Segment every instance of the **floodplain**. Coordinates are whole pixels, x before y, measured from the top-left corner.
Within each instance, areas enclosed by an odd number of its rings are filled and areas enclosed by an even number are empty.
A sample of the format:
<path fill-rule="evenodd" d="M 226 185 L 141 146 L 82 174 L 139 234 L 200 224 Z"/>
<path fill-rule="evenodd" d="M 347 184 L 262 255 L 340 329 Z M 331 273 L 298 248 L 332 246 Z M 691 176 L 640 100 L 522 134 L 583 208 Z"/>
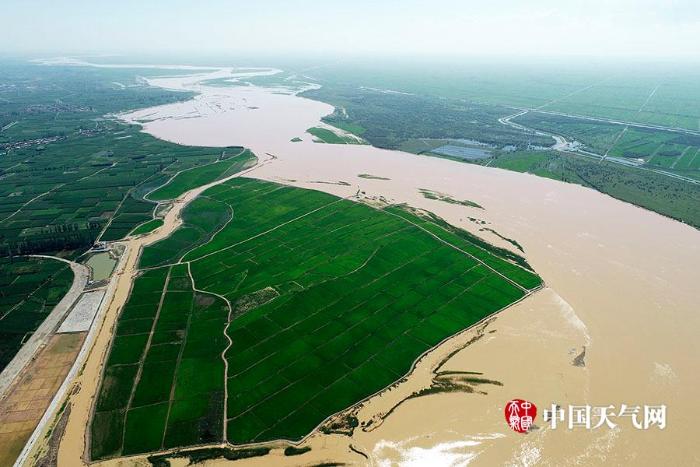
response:
<path fill-rule="evenodd" d="M 541 280 L 519 256 L 491 246 L 429 214 L 397 206 L 374 206 L 315 191 L 238 177 L 208 189 L 183 211 L 183 225 L 174 235 L 145 248 L 130 298 L 120 316 L 106 364 L 92 422 L 92 459 L 158 451 L 178 447 L 226 442 L 237 445 L 282 439 L 296 441 L 305 437 L 328 417 L 389 386 L 406 374 L 419 356 L 440 342 L 519 300 L 541 286 Z M 178 239 L 180 229 L 191 233 Z"/>

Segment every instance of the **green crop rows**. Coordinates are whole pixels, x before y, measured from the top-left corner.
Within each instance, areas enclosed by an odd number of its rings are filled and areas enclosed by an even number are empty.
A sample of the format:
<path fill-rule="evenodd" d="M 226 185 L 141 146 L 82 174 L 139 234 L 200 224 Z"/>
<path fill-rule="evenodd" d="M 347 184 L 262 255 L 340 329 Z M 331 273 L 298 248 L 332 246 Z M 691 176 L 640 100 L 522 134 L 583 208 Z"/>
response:
<path fill-rule="evenodd" d="M 186 183 L 196 183 L 237 171 L 239 166 L 249 162 L 249 153 L 229 159 L 226 154 L 237 155 L 242 148 L 211 148 L 182 146 L 159 140 L 142 133 L 140 126 L 124 124 L 105 114 L 189 99 L 190 94 L 167 91 L 145 85 L 137 77 L 161 73 L 164 70 L 114 70 L 83 67 L 49 67 L 3 60 L 0 64 L 0 202 L 0 256 L 79 251 L 91 246 L 96 239 L 115 240 L 122 238 L 138 225 L 152 219 L 155 202 L 143 199 L 145 194 L 180 173 L 166 189 L 188 189 Z"/>
<path fill-rule="evenodd" d="M 93 421 L 92 450 L 94 458 L 120 453 L 125 455 L 184 445 L 221 441 L 222 437 L 224 389 L 224 363 L 221 356 L 227 344 L 223 331 L 228 317 L 228 309 L 224 301 L 211 295 L 193 292 L 187 264 L 145 272 L 136 280 L 129 302 L 121 314 L 106 369 Z"/>
<path fill-rule="evenodd" d="M 179 173 L 171 180 L 168 183 L 148 194 L 147 198 L 151 200 L 158 201 L 167 200 L 176 198 L 188 190 L 205 185 L 214 181 L 225 178 L 230 175 L 237 173 L 247 167 L 255 160 L 250 152 L 241 148 L 232 148 L 233 151 L 239 150 L 236 154 L 206 165 L 185 170 Z"/>
<path fill-rule="evenodd" d="M 209 189 L 184 211 L 184 236 L 175 235 L 146 248 L 141 261 L 142 273 L 119 320 L 92 426 L 92 457 L 97 458 L 156 451 L 167 448 L 225 441 L 236 444 L 282 439 L 299 440 L 326 418 L 393 383 L 409 370 L 415 358 L 438 343 L 519 299 L 541 282 L 522 259 L 484 243 L 434 217 L 417 216 L 398 206 L 380 209 L 318 192 L 239 177 Z"/>
<path fill-rule="evenodd" d="M 36 329 L 70 288 L 73 280 L 73 272 L 67 264 L 56 260 L 40 258 L 17 257 L 12 259 L 0 258 L 0 371 L 2 371 L 15 355 L 23 343 Z"/>

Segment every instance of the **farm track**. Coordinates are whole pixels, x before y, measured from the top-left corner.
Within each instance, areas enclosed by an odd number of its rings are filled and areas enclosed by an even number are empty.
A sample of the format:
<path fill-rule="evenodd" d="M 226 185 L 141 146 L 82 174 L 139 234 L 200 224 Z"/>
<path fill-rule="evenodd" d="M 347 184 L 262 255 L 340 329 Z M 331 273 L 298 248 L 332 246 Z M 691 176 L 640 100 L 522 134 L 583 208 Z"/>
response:
<path fill-rule="evenodd" d="M 570 148 L 570 142 L 564 136 L 557 134 L 528 127 L 518 123 L 512 122 L 512 119 L 522 116 L 531 111 L 535 112 L 546 113 L 535 109 L 532 110 L 526 109 L 498 119 L 501 124 L 524 131 L 533 132 L 538 135 L 552 137 L 556 143 L 550 148 L 560 153 L 583 157 L 600 162 L 605 161 L 632 168 L 655 173 L 672 178 L 700 186 L 700 180 L 695 179 L 663 170 L 651 168 L 621 160 L 617 158 L 607 157 L 607 154 L 603 155 L 580 149 Z M 614 122 L 623 125 L 627 125 L 627 123 L 619 122 Z M 637 126 L 639 125 L 629 124 L 631 126 Z M 672 131 L 667 129 L 663 128 L 665 131 Z M 619 137 L 623 136 L 620 133 Z"/>
<path fill-rule="evenodd" d="M 652 172 L 694 184 L 700 184 L 699 180 L 663 170 L 646 167 L 614 157 L 608 157 L 609 153 L 624 135 L 630 127 L 659 130 L 696 136 L 700 136 L 700 131 L 696 131 L 677 127 L 670 127 L 632 122 L 619 120 L 543 110 L 545 107 L 587 90 L 600 83 L 596 83 L 577 90 L 565 96 L 555 99 L 535 108 L 526 108 L 512 107 L 518 110 L 516 113 L 499 118 L 499 123 L 526 132 L 531 132 L 540 136 L 548 136 L 554 138 L 555 144 L 550 148 L 563 154 L 572 154 L 592 159 L 597 159 L 599 163 L 605 161 Z M 603 155 L 579 148 L 572 148 L 570 143 L 565 136 L 529 127 L 512 121 L 514 119 L 522 116 L 530 112 L 538 113 L 612 124 L 623 125 L 623 128 Z M 635 115 L 639 115 L 657 92 L 660 85 L 656 85 L 652 90 L 638 110 Z"/>
<path fill-rule="evenodd" d="M 80 388 L 79 393 L 71 395 L 71 410 L 64 436 L 58 451 L 58 465 L 88 465 L 90 461 L 89 453 L 90 437 L 89 429 L 98 387 L 101 382 L 102 368 L 112 343 L 113 331 L 119 314 L 129 296 L 138 268 L 138 261 L 142 248 L 167 237 L 182 224 L 181 211 L 193 200 L 209 188 L 246 174 L 263 166 L 274 160 L 275 156 L 268 154 L 269 158 L 247 169 L 227 177 L 190 190 L 184 193 L 173 202 L 173 207 L 165 216 L 163 226 L 148 234 L 138 238 L 113 243 L 125 245 L 125 249 L 119 266 L 114 272 L 101 306 L 89 332 L 94 335 L 87 338 L 83 348 L 63 386 L 52 402 L 15 464 L 17 466 L 32 464 L 32 455 L 36 455 L 46 432 L 54 425 L 57 412 L 74 388 Z M 79 457 L 75 453 L 81 453 Z"/>

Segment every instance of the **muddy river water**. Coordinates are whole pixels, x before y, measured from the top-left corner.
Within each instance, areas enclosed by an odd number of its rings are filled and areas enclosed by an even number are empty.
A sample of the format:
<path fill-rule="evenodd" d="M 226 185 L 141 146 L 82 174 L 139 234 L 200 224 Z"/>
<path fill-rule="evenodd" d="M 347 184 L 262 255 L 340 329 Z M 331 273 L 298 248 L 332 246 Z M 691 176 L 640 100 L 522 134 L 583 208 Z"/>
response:
<path fill-rule="evenodd" d="M 356 429 L 352 437 L 316 434 L 308 441 L 314 450 L 295 459 L 277 455 L 251 460 L 250 465 L 332 461 L 379 465 L 597 465 L 601 464 L 676 465 L 700 462 L 696 447 L 700 406 L 695 395 L 700 384 L 699 303 L 700 231 L 589 189 L 529 175 L 360 145 L 315 144 L 305 131 L 334 109 L 329 105 L 300 97 L 290 90 L 249 86 L 210 86 L 203 81 L 235 75 L 229 68 L 182 77 L 150 79 L 151 85 L 198 92 L 194 100 L 146 109 L 121 116 L 126 120 L 141 123 L 146 133 L 180 144 L 215 146 L 244 145 L 261 157 L 276 159 L 250 172 L 250 176 L 346 196 L 361 191 L 367 197 L 405 203 L 428 210 L 499 245 L 513 247 L 482 227 L 487 227 L 521 244 L 528 260 L 546 282 L 546 288 L 500 314 L 485 326 L 458 336 L 421 361 L 405 383 L 367 402 L 357 413 L 359 420 L 374 420 L 371 430 Z M 540 414 L 554 403 L 566 408 L 570 405 L 615 406 L 666 405 L 666 428 L 635 429 L 630 417 L 615 417 L 616 427 L 552 429 Z M 486 382 L 472 385 L 472 390 L 428 395 L 404 400 L 412 393 L 429 385 L 439 361 L 441 370 L 478 372 Z M 504 419 L 504 406 L 512 397 L 530 400 L 540 408 L 533 430 L 527 436 L 510 431 Z M 426 189 L 480 204 L 484 210 L 425 198 L 418 190 Z M 368 178 L 361 173 L 388 179 Z"/>

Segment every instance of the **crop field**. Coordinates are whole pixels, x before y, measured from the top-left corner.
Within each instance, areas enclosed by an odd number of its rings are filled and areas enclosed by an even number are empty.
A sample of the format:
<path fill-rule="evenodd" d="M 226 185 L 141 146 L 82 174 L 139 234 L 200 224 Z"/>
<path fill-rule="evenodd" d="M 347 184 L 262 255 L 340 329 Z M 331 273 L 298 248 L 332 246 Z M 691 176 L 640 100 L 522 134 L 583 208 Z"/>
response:
<path fill-rule="evenodd" d="M 0 255 L 79 250 L 90 246 L 96 239 L 111 240 L 122 238 L 138 225 L 151 219 L 155 203 L 143 199 L 146 193 L 164 183 L 177 174 L 187 183 L 186 169 L 200 167 L 191 172 L 205 178 L 212 171 L 227 168 L 211 176 L 217 177 L 236 169 L 224 161 L 207 165 L 222 158 L 222 148 L 187 147 L 161 141 L 140 132 L 140 127 L 123 124 L 113 118 L 105 118 L 104 114 L 187 99 L 189 94 L 166 91 L 144 85 L 137 80 L 138 76 L 157 74 L 157 70 L 118 70 L 66 67 L 48 67 L 23 63 L 3 62 L 0 70 L 0 168 Z M 241 148 L 224 148 L 224 154 L 237 154 Z"/>
<path fill-rule="evenodd" d="M 326 128 L 315 127 L 307 130 L 307 132 L 317 138 L 317 142 L 327 143 L 332 144 L 358 144 L 357 140 L 353 138 L 345 136 L 341 136 L 330 130 Z"/>
<path fill-rule="evenodd" d="M 176 234 L 144 249 L 141 264 L 142 272 L 121 315 L 107 363 L 92 426 L 92 455 L 95 459 L 226 440 L 232 444 L 303 438 L 327 417 L 392 384 L 406 373 L 419 355 L 445 339 L 519 299 L 542 283 L 521 257 L 494 247 L 432 216 L 414 214 L 399 206 L 379 209 L 323 193 L 237 177 L 207 190 L 185 210 L 183 230 L 191 233 L 178 239 Z"/>
<path fill-rule="evenodd" d="M 164 224 L 163 220 L 156 218 L 157 219 L 152 219 L 139 225 L 131 231 L 129 235 L 140 235 L 148 233 L 160 227 Z"/>
<path fill-rule="evenodd" d="M 212 182 L 226 177 L 241 171 L 254 163 L 255 159 L 251 152 L 242 148 L 232 148 L 228 151 L 234 153 L 230 155 L 224 150 L 221 159 L 206 165 L 185 170 L 179 173 L 165 185 L 148 194 L 147 198 L 156 201 L 160 201 L 174 199 L 189 190 Z"/>
<path fill-rule="evenodd" d="M 545 110 L 696 130 L 700 130 L 700 92 L 697 85 L 700 69 L 694 64 L 677 65 L 670 74 L 665 68 L 646 64 L 619 66 L 611 63 L 583 64 L 574 61 L 553 63 L 524 61 L 520 62 L 488 62 L 420 61 L 384 63 L 373 63 L 357 60 L 329 65 L 315 72 L 314 76 L 324 87 L 306 94 L 324 96 L 323 100 L 346 107 L 352 121 L 364 119 L 364 113 L 356 104 L 373 107 L 377 97 L 408 98 L 412 95 L 443 99 L 442 109 L 449 111 L 449 102 L 461 101 L 477 111 L 479 105 L 499 107 L 508 115 L 508 108 L 541 108 Z M 382 90 L 382 96 L 359 95 L 357 88 Z M 383 124 L 396 127 L 406 124 L 400 120 Z M 433 115 L 424 116 L 424 126 L 430 125 Z M 463 131 L 467 131 L 469 121 L 461 121 Z M 374 128 L 361 124 L 369 133 L 374 133 Z M 483 130 L 488 135 L 491 128 L 485 124 Z M 355 90 L 352 97 L 348 94 L 351 89 Z"/>
<path fill-rule="evenodd" d="M 51 259 L 19 257 L 11 260 L 7 258 L 0 258 L 0 371 L 2 371 L 13 358 L 23 343 L 43 321 L 69 289 L 73 281 L 73 272 L 67 264 Z"/>
<path fill-rule="evenodd" d="M 121 313 L 110 355 L 106 364 L 102 390 L 96 404 L 92 433 L 92 454 L 96 458 L 118 454 L 129 454 L 157 450 L 161 448 L 220 441 L 223 437 L 224 363 L 221 356 L 227 344 L 223 331 L 229 314 L 225 301 L 211 295 L 194 293 L 186 264 L 146 272 L 136 280 L 129 302 Z"/>
<path fill-rule="evenodd" d="M 700 160 L 694 156 L 700 149 L 700 136 L 642 128 L 629 127 L 625 130 L 623 125 L 591 121 L 554 115 L 542 114 L 530 112 L 513 120 L 516 122 L 534 128 L 547 131 L 580 141 L 590 150 L 599 154 L 608 154 L 615 157 L 642 159 L 646 165 L 696 178 L 700 177 Z"/>

